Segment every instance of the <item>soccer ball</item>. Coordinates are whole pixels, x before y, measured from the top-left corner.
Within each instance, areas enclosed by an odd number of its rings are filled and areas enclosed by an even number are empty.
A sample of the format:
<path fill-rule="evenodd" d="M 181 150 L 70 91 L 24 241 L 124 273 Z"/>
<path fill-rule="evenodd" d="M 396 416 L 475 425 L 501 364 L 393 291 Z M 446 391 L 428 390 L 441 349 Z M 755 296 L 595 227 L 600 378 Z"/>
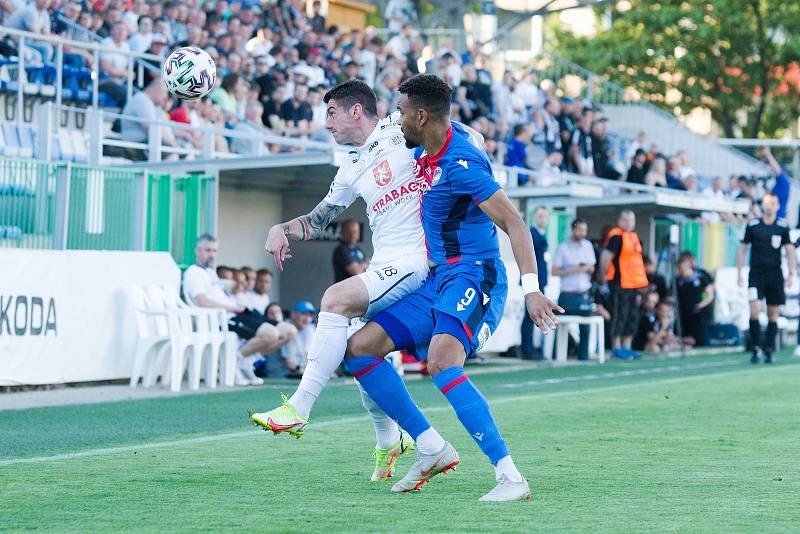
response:
<path fill-rule="evenodd" d="M 216 67 L 214 61 L 204 50 L 194 47 L 181 47 L 174 50 L 163 63 L 162 72 L 162 78 L 170 93 L 183 100 L 195 100 L 208 94 L 214 87 L 216 79 Z"/>

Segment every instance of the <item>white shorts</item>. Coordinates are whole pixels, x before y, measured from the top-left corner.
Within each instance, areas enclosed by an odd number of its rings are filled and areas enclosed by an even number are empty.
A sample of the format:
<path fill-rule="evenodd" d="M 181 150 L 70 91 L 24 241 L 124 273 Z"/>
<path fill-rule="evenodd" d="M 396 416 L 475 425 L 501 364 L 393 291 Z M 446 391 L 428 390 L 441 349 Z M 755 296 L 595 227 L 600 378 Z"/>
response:
<path fill-rule="evenodd" d="M 427 278 L 429 270 L 427 256 L 419 255 L 405 258 L 401 258 L 394 261 L 381 264 L 371 264 L 365 273 L 358 275 L 367 287 L 369 298 L 369 304 L 366 314 L 361 318 L 365 323 L 378 313 L 397 301 L 417 290 Z"/>

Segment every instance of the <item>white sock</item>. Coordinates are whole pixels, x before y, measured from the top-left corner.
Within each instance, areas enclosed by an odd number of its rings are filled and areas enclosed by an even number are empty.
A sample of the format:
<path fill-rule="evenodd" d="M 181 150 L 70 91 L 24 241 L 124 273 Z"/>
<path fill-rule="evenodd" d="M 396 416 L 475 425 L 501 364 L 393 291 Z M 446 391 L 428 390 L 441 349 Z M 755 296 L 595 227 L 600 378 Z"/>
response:
<path fill-rule="evenodd" d="M 387 416 L 383 411 L 369 396 L 363 388 L 360 383 L 356 382 L 361 394 L 363 404 L 372 419 L 376 437 L 376 444 L 378 448 L 387 449 L 396 443 L 400 437 L 400 429 L 396 422 Z"/>
<path fill-rule="evenodd" d="M 423 454 L 430 455 L 435 454 L 441 451 L 445 445 L 445 441 L 439 433 L 431 426 L 417 437 L 416 442 L 416 446 L 419 452 Z"/>
<path fill-rule="evenodd" d="M 496 480 L 500 479 L 501 475 L 505 474 L 507 478 L 513 482 L 520 482 L 524 479 L 514 463 L 510 455 L 507 455 L 498 461 L 495 467 L 496 475 Z"/>
<path fill-rule="evenodd" d="M 310 345 L 307 364 L 300 383 L 296 391 L 289 400 L 293 407 L 304 417 L 308 417 L 316 400 L 342 361 L 346 350 L 349 319 L 345 316 L 328 312 L 319 312 L 317 326 Z"/>

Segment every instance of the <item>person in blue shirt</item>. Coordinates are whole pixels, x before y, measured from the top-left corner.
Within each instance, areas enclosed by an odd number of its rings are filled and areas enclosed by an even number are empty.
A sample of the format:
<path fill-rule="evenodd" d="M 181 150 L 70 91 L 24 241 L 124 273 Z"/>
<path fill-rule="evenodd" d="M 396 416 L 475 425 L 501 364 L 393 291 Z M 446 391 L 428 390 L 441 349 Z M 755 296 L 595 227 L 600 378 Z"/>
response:
<path fill-rule="evenodd" d="M 548 241 L 545 235 L 549 217 L 549 209 L 539 205 L 534 212 L 534 225 L 529 228 L 535 253 L 540 290 L 544 293 L 548 280 L 548 268 L 546 260 L 546 254 L 548 250 Z M 521 327 L 521 342 L 520 346 L 522 359 L 530 359 L 543 360 L 541 338 L 534 343 L 534 324 L 528 314 L 524 312 Z"/>
<path fill-rule="evenodd" d="M 529 126 L 525 124 L 518 124 L 514 126 L 513 137 L 508 144 L 505 159 L 505 165 L 511 167 L 519 167 L 527 169 L 530 168 L 527 161 L 527 147 L 530 142 L 531 136 Z M 521 172 L 518 176 L 518 185 L 522 186 L 527 184 L 529 180 L 529 176 Z"/>
<path fill-rule="evenodd" d="M 791 184 L 791 180 L 778 163 L 768 147 L 764 147 L 761 152 L 762 157 L 767 163 L 775 175 L 775 183 L 771 192 L 777 196 L 779 203 L 779 208 L 777 214 L 778 218 L 786 218 L 787 206 L 790 194 Z"/>
<path fill-rule="evenodd" d="M 383 357 L 394 350 L 407 350 L 426 361 L 434 382 L 450 403 L 464 427 L 495 467 L 497 485 L 481 500 L 500 501 L 531 499 L 528 483 L 517 470 L 485 399 L 464 372 L 465 359 L 474 355 L 494 331 L 502 316 L 508 287 L 497 236 L 498 226 L 509 235 L 514 256 L 521 271 L 528 314 L 543 332 L 556 328 L 555 313 L 564 311 L 545 297 L 539 289 L 531 235 L 518 212 L 494 179 L 491 164 L 475 133 L 449 120 L 451 89 L 442 79 L 431 75 L 417 75 L 401 84 L 399 103 L 402 130 L 407 147 L 415 149 L 415 172 L 420 195 L 421 216 L 432 273 L 420 289 L 381 312 L 347 342 L 346 366 L 377 405 L 415 439 L 418 457 L 406 476 L 392 487 L 392 491 L 405 492 L 419 489 L 433 476 L 453 468 L 460 462 L 456 450 L 433 428 L 411 398 L 401 377 Z"/>

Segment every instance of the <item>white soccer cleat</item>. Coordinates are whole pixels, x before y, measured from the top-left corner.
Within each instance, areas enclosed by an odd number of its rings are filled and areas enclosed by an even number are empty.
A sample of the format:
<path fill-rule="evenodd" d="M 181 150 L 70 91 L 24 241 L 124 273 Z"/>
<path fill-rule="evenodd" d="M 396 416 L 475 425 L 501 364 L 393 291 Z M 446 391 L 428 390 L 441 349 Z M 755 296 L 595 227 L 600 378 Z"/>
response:
<path fill-rule="evenodd" d="M 431 455 L 422 454 L 418 449 L 416 459 L 409 471 L 401 480 L 394 484 L 391 490 L 393 492 L 406 492 L 418 490 L 430 480 L 434 476 L 440 473 L 445 473 L 451 469 L 455 470 L 460 461 L 458 454 L 452 445 L 446 442 L 442 450 L 435 454 Z"/>
<path fill-rule="evenodd" d="M 480 498 L 479 501 L 497 502 L 523 500 L 531 500 L 532 497 L 528 482 L 523 478 L 521 482 L 512 482 L 504 473 L 497 482 L 497 485 L 488 493 Z"/>
<path fill-rule="evenodd" d="M 800 357 L 800 345 L 798 345 L 795 349 L 793 354 L 797 357 Z"/>

